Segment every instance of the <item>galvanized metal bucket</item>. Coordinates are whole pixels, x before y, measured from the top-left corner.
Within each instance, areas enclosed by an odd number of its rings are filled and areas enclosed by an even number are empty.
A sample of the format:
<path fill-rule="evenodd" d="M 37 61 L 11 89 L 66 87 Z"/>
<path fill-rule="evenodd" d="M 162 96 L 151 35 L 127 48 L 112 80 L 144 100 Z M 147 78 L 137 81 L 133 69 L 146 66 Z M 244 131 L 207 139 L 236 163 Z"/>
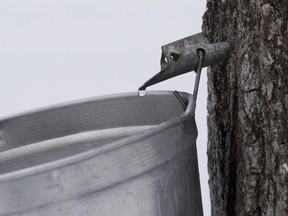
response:
<path fill-rule="evenodd" d="M 192 96 L 181 92 L 182 104 L 172 92 L 147 92 L 145 97 L 140 97 L 135 93 L 122 94 L 95 98 L 58 105 L 10 117 L 0 120 L 0 215 L 59 216 L 191 216 L 202 216 L 202 208 L 196 146 L 197 130 L 192 109 Z M 183 107 L 183 99 L 188 105 Z"/>

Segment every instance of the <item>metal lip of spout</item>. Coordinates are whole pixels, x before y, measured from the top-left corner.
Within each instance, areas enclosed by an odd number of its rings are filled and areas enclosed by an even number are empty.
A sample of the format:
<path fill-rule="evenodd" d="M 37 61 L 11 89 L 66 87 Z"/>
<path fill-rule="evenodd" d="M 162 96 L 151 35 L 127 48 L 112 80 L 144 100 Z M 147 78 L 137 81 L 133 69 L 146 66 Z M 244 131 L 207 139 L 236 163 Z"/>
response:
<path fill-rule="evenodd" d="M 160 62 L 161 66 L 161 71 L 144 83 L 138 90 L 144 90 L 150 86 L 174 77 L 191 71 L 195 71 L 199 63 L 199 58 L 198 51 L 203 50 L 205 54 L 205 59 L 202 67 L 206 67 L 217 63 L 223 61 L 227 59 L 229 53 L 230 47 L 228 42 L 209 43 L 202 33 L 199 33 L 176 41 L 163 46 L 162 47 L 162 53 Z"/>

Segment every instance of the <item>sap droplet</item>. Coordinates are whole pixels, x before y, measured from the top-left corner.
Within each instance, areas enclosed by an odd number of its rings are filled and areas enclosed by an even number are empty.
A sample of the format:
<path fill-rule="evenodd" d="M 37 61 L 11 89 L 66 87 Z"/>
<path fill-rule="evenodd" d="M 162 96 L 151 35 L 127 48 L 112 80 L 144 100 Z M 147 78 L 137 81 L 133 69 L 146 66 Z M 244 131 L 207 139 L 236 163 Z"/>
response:
<path fill-rule="evenodd" d="M 144 97 L 146 93 L 146 90 L 138 90 L 138 96 L 140 97 Z"/>

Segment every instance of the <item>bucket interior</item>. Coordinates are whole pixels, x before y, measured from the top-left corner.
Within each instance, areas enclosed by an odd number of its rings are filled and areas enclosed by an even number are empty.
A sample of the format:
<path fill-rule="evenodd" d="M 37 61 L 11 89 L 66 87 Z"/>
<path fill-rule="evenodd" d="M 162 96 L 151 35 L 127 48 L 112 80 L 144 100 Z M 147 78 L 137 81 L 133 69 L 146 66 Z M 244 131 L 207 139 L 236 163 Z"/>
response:
<path fill-rule="evenodd" d="M 58 160 L 94 149 L 115 141 L 140 134 L 148 130 L 152 130 L 160 124 L 177 117 L 183 115 L 184 110 L 182 105 L 177 99 L 172 92 L 162 92 L 160 93 L 149 93 L 144 97 L 140 97 L 135 93 L 104 97 L 63 104 L 48 108 L 30 112 L 12 117 L 0 120 L 0 174 L 7 173 L 47 163 Z"/>

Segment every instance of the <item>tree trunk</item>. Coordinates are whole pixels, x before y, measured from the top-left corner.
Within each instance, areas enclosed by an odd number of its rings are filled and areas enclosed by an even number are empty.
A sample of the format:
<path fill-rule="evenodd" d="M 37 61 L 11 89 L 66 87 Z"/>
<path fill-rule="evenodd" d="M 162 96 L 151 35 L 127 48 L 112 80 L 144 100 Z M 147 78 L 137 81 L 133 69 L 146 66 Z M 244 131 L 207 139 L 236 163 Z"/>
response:
<path fill-rule="evenodd" d="M 235 0 L 231 1 L 225 0 L 208 0 L 206 12 L 203 19 L 203 31 L 211 42 L 229 41 L 231 45 L 231 51 L 229 59 L 225 62 L 210 68 L 208 75 L 208 161 L 209 179 L 212 215 L 224 216 L 244 215 L 287 216 L 288 212 L 288 4 L 287 0 Z"/>

